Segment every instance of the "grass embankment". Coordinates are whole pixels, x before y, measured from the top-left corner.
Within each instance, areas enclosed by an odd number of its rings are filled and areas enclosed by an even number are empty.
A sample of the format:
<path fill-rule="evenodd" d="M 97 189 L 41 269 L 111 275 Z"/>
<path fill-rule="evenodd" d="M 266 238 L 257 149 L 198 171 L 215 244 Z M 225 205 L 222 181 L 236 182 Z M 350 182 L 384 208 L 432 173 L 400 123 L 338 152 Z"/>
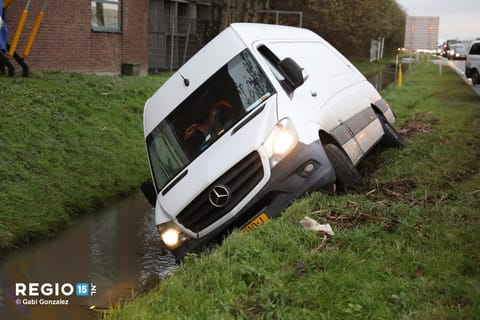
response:
<path fill-rule="evenodd" d="M 382 59 L 381 60 L 372 62 L 366 61 L 354 61 L 354 65 L 365 75 L 367 76 L 378 72 L 384 71 L 386 67 L 392 64 L 395 65 L 395 57 L 386 57 Z"/>
<path fill-rule="evenodd" d="M 480 175 L 479 171 L 480 149 L 480 99 L 449 69 L 439 78 L 436 66 L 421 64 L 405 75 L 403 89 L 390 88 L 383 93 L 398 114 L 397 127 L 402 129 L 408 145 L 402 150 L 378 150 L 368 157 L 361 169 L 367 177 L 368 188 L 365 194 L 332 196 L 315 193 L 296 202 L 279 218 L 247 234 L 234 233 L 209 254 L 188 257 L 176 273 L 147 294 L 113 312 L 110 319 L 399 319 L 480 319 Z M 306 214 L 320 222 L 329 222 L 336 233 L 334 237 L 326 240 L 304 229 L 299 222 Z"/>
<path fill-rule="evenodd" d="M 68 224 L 70 216 L 89 211 L 106 203 L 116 196 L 130 192 L 148 175 L 143 138 L 142 117 L 144 101 L 159 87 L 166 77 L 126 78 L 76 74 L 55 73 L 39 74 L 27 78 L 0 78 L 0 251 L 36 238 L 48 236 Z"/>

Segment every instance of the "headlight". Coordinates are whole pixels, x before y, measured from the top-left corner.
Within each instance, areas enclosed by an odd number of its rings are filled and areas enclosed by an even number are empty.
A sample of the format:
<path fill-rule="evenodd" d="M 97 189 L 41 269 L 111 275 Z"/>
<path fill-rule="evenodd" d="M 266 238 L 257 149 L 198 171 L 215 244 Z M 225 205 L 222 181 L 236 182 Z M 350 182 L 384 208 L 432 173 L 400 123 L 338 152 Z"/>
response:
<path fill-rule="evenodd" d="M 295 147 L 298 141 L 298 137 L 293 122 L 289 118 L 285 118 L 280 121 L 273 129 L 265 140 L 263 144 L 266 149 L 269 156 L 270 162 L 271 167 L 273 168 L 291 152 Z"/>
<path fill-rule="evenodd" d="M 169 228 L 170 229 L 166 229 L 161 235 L 162 241 L 169 247 L 175 247 L 178 245 L 179 241 L 179 231 L 175 229 Z"/>
<path fill-rule="evenodd" d="M 157 225 L 157 228 L 161 239 L 163 243 L 167 249 L 174 249 L 182 244 L 187 238 L 187 236 L 185 235 L 179 230 L 175 227 L 173 223 L 169 223 Z"/>

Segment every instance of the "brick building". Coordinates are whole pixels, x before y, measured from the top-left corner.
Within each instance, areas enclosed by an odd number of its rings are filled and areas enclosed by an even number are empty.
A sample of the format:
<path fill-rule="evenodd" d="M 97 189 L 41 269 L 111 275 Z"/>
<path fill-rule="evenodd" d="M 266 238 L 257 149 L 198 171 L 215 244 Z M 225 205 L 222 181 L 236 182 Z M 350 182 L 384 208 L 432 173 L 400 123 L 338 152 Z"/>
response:
<path fill-rule="evenodd" d="M 148 24 L 149 0 L 49 0 L 45 12 L 38 34 L 27 61 L 31 71 L 64 71 L 110 73 L 120 74 L 122 63 L 134 63 L 139 65 L 141 74 L 146 74 L 148 69 Z M 30 0 L 29 13 L 18 47 L 16 51 L 21 55 L 25 47 L 37 14 L 46 0 Z M 19 20 L 27 0 L 15 0 L 5 11 L 5 19 L 8 24 L 9 32 L 9 42 L 11 43 Z"/>
<path fill-rule="evenodd" d="M 254 0 L 89 0 L 48 0 L 43 20 L 27 61 L 31 71 L 63 71 L 109 73 L 119 74 L 122 69 L 122 64 L 131 63 L 139 65 L 141 74 L 178 68 L 205 44 L 231 22 L 252 20 L 248 13 L 255 12 Z M 29 15 L 16 51 L 21 57 L 38 13 L 47 0 L 30 0 Z M 9 30 L 9 43 L 11 43 L 23 10 L 28 0 L 15 0 L 6 10 L 5 17 Z M 14 63 L 18 73 L 22 69 Z"/>

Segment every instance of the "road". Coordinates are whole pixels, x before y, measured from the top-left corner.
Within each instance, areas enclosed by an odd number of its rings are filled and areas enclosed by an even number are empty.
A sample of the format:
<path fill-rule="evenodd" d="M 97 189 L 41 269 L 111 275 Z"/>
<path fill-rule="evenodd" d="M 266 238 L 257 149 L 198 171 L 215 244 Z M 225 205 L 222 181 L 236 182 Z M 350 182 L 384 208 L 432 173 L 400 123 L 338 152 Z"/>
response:
<path fill-rule="evenodd" d="M 447 65 L 451 67 L 469 86 L 471 86 L 474 91 L 480 96 L 480 85 L 473 86 L 471 80 L 472 79 L 467 79 L 465 76 L 465 61 L 463 60 L 448 60 L 442 57 L 442 61 L 443 65 Z"/>

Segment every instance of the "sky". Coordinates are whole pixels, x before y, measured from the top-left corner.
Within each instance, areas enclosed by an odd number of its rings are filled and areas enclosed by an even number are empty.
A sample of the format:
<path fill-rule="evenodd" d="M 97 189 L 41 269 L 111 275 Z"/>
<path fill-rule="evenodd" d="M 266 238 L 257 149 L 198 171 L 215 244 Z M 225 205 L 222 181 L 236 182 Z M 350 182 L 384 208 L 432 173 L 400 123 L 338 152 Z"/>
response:
<path fill-rule="evenodd" d="M 410 16 L 440 16 L 439 37 L 439 42 L 449 39 L 468 40 L 472 40 L 480 37 L 480 0 L 396 0 L 406 12 Z"/>

